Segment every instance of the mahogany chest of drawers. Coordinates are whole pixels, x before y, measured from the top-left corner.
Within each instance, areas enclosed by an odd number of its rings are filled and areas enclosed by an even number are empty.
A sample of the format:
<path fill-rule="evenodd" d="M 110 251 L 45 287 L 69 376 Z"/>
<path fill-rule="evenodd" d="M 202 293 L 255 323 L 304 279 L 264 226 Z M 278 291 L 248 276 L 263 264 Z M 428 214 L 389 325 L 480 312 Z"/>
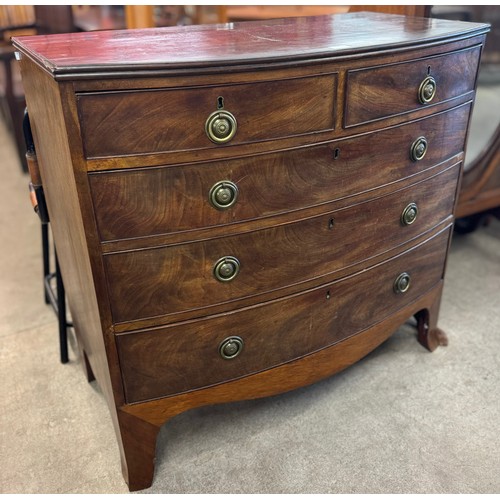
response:
<path fill-rule="evenodd" d="M 436 324 L 478 66 L 487 25 L 362 13 L 223 25 L 14 38 L 18 50 L 42 179 L 78 342 L 89 378 L 96 378 L 109 405 L 121 451 L 123 471 L 131 491 L 150 486 L 153 476 L 156 437 L 161 425 L 176 414 L 201 405 L 267 396 L 309 384 L 345 368 L 370 352 L 411 316 L 417 316 L 418 340 L 431 351 L 447 340 Z"/>

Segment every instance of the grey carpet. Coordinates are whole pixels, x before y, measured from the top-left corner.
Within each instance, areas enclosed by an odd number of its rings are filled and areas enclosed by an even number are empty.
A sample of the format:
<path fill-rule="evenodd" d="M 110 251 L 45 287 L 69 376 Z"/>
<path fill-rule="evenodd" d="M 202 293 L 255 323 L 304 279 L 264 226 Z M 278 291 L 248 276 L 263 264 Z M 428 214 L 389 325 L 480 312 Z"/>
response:
<path fill-rule="evenodd" d="M 454 237 L 450 257 L 439 325 L 449 334 L 450 345 L 430 354 L 416 342 L 414 329 L 406 324 L 378 349 L 356 365 L 327 380 L 290 393 L 266 399 L 197 409 L 177 416 L 162 429 L 158 443 L 156 473 L 151 493 L 500 493 L 500 223 L 495 221 L 467 237 Z M 86 382 L 72 347 L 70 364 L 62 366 L 58 360 L 57 327 L 53 313 L 42 301 L 39 224 L 28 203 L 27 178 L 21 174 L 11 141 L 0 122 L 1 179 L 0 298 L 0 493 L 127 493 L 121 474 L 118 450 L 106 405 L 97 385 Z"/>

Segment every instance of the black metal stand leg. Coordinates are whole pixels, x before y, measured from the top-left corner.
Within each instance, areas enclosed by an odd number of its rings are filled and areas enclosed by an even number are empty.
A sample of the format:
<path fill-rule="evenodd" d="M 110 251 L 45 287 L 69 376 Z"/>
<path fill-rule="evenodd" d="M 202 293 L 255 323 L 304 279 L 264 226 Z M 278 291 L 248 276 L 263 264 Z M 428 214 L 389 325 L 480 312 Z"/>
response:
<path fill-rule="evenodd" d="M 54 247 L 55 263 L 56 270 L 52 274 L 50 270 L 49 229 L 48 225 L 50 221 L 43 192 L 43 188 L 38 170 L 38 165 L 29 118 L 28 110 L 26 108 L 23 121 L 23 131 L 25 138 L 27 151 L 26 156 L 30 162 L 30 172 L 32 179 L 30 183 L 30 197 L 34 195 L 36 200 L 32 200 L 35 211 L 39 216 L 42 223 L 42 243 L 44 298 L 46 304 L 50 304 L 58 316 L 60 355 L 61 363 L 68 363 L 69 359 L 68 352 L 68 342 L 67 329 L 74 325 L 66 320 L 66 300 L 64 287 L 56 252 Z M 55 294 L 50 281 L 56 278 L 56 292 Z"/>
<path fill-rule="evenodd" d="M 55 255 L 56 271 L 57 306 L 58 305 L 57 309 L 59 328 L 60 354 L 61 363 L 65 363 L 69 362 L 68 353 L 67 330 L 68 326 L 66 319 L 66 309 L 65 292 L 58 261 L 57 254 Z"/>
<path fill-rule="evenodd" d="M 44 279 L 50 274 L 49 253 L 49 239 L 48 224 L 41 224 L 42 234 L 42 246 L 43 268 L 43 273 Z M 46 304 L 50 304 L 50 300 L 45 284 L 44 285 L 44 299 Z"/>

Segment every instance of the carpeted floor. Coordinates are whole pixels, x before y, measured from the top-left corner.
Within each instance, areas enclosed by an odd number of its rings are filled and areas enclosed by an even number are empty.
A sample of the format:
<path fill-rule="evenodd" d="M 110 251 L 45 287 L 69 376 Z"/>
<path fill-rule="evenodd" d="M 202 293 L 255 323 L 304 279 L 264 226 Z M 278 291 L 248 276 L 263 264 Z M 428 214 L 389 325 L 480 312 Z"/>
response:
<path fill-rule="evenodd" d="M 331 378 L 309 387 L 269 399 L 203 408 L 179 415 L 163 427 L 158 441 L 156 475 L 150 493 L 500 493 L 500 223 L 496 221 L 468 236 L 453 239 L 439 325 L 448 333 L 450 345 L 430 354 L 416 342 L 414 328 L 406 325 L 362 362 Z M 87 385 L 73 348 L 68 366 L 58 362 L 57 326 L 54 314 L 43 302 L 41 280 L 40 225 L 29 204 L 26 177 L 21 174 L 10 139 L 0 122 L 1 179 L 0 298 L 0 493 L 124 493 L 128 491 L 121 475 L 118 449 L 105 402 L 96 383 Z"/>

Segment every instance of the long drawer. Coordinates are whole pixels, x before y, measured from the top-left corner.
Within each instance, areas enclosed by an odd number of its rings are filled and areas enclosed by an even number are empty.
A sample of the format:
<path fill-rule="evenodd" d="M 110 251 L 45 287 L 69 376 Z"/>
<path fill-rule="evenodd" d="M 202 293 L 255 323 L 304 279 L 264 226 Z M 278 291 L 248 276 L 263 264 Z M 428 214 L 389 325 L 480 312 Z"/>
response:
<path fill-rule="evenodd" d="M 461 152 L 464 148 L 465 134 L 464 124 L 468 120 L 470 105 L 463 106 L 407 125 L 320 146 L 225 161 L 168 167 L 106 172 L 89 175 L 92 197 L 101 241 L 108 241 L 187 231 L 257 219 L 322 204 L 393 182 L 420 172 Z M 415 161 L 410 158 L 411 147 L 419 137 L 425 137 L 428 151 L 421 160 Z M 216 198 L 222 194 L 226 196 L 226 200 Z M 379 165 L 374 173 L 374 161 Z"/>
<path fill-rule="evenodd" d="M 129 403 L 162 397 L 219 383 L 261 371 L 306 355 L 340 341 L 369 327 L 409 304 L 436 284 L 442 277 L 450 232 L 448 228 L 423 244 L 395 258 L 345 279 L 293 296 L 229 313 L 174 325 L 161 329 L 117 335 L 116 339 L 126 397 Z"/>
<path fill-rule="evenodd" d="M 447 54 L 382 66 L 348 71 L 344 123 L 348 127 L 407 112 L 425 106 L 439 103 L 473 91 L 475 87 L 476 73 L 481 51 L 481 45 Z"/>
<path fill-rule="evenodd" d="M 287 287 L 326 275 L 387 251 L 433 228 L 452 213 L 460 164 L 457 164 L 442 173 L 417 184 L 377 199 L 301 221 L 239 235 L 164 247 L 104 255 L 113 320 L 122 322 L 167 315 L 233 301 Z"/>

